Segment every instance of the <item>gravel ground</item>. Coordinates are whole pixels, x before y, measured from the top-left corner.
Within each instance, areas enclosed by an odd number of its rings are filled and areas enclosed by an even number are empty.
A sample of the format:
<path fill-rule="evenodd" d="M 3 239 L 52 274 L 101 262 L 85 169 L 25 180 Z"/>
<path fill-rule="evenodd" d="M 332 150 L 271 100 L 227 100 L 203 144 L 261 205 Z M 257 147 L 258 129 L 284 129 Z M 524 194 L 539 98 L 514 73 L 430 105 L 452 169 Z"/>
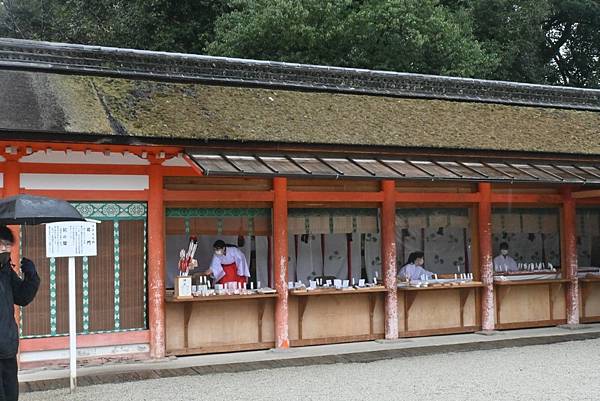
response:
<path fill-rule="evenodd" d="M 404 358 L 361 364 L 345 364 L 286 368 L 229 374 L 151 380 L 114 385 L 101 385 L 78 388 L 74 396 L 63 390 L 22 394 L 21 401 L 54 400 L 84 401 L 107 400 L 147 401 L 166 400 L 170 401 L 209 400 L 396 400 L 594 400 L 600 399 L 600 339 L 538 346 Z"/>

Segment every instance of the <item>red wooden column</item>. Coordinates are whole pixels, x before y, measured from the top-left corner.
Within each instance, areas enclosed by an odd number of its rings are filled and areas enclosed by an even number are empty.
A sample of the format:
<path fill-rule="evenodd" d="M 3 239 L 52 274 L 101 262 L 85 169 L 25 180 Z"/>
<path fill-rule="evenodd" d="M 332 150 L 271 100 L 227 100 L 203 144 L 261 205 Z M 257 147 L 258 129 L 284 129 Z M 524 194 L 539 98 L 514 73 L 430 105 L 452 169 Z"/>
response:
<path fill-rule="evenodd" d="M 150 352 L 151 358 L 164 358 L 166 349 L 165 331 L 165 270 L 164 265 L 165 229 L 163 195 L 163 177 L 160 163 L 163 160 L 149 159 L 151 163 L 148 167 L 149 182 L 148 211 L 148 307 L 150 338 Z"/>
<path fill-rule="evenodd" d="M 396 192 L 395 181 L 391 180 L 382 180 L 383 200 L 381 208 L 382 242 L 382 271 L 384 283 L 387 290 L 385 300 L 385 339 L 398 339 L 398 333 L 397 278 L 396 253 L 395 216 L 396 201 L 395 196 Z"/>
<path fill-rule="evenodd" d="M 3 178 L 3 198 L 20 194 L 20 165 L 19 160 L 22 154 L 18 153 L 6 153 L 2 155 L 5 159 L 5 168 Z M 11 258 L 12 262 L 15 266 L 15 270 L 19 273 L 20 267 L 20 262 L 19 258 L 21 245 L 19 241 L 20 233 L 20 226 L 11 226 L 11 229 L 15 237 L 15 242 L 11 252 Z M 14 318 L 18 326 L 20 323 L 20 308 L 15 305 L 14 308 Z M 19 353 L 16 360 L 20 362 L 20 353 Z"/>
<path fill-rule="evenodd" d="M 275 288 L 278 295 L 275 306 L 275 344 L 276 348 L 289 348 L 288 317 L 288 290 L 287 286 L 288 270 L 288 226 L 287 193 L 287 179 L 283 177 L 274 177 L 273 182 L 274 195 L 273 208 L 273 243 L 274 276 Z"/>
<path fill-rule="evenodd" d="M 3 179 L 3 197 L 14 196 L 20 194 L 20 164 L 18 160 L 22 155 L 18 153 L 11 154 L 4 154 L 5 162 L 5 169 Z M 20 244 L 16 240 L 11 252 L 11 259 L 17 266 L 17 271 L 19 268 L 19 260 Z M 17 240 L 20 236 L 20 226 L 12 226 L 11 228 Z"/>
<path fill-rule="evenodd" d="M 576 228 L 576 205 L 575 201 L 572 197 L 570 188 L 564 188 L 562 191 L 563 202 L 562 209 L 562 261 L 564 278 L 569 279 L 566 290 L 566 308 L 567 324 L 572 325 L 579 324 L 579 300 L 578 291 L 577 268 Z"/>
<path fill-rule="evenodd" d="M 480 268 L 480 276 L 484 286 L 482 289 L 481 304 L 481 322 L 483 331 L 491 331 L 495 329 L 494 315 L 493 272 L 493 264 L 492 243 L 491 239 L 492 233 L 491 210 L 491 183 L 479 183 L 480 200 L 478 206 L 479 242 Z"/>

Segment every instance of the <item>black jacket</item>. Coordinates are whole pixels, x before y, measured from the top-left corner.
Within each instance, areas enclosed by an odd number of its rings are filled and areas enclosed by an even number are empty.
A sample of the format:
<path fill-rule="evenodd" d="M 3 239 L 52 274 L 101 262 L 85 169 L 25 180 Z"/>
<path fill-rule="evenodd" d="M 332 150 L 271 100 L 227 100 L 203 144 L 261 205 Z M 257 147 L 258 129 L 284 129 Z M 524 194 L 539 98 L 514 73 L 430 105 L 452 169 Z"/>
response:
<path fill-rule="evenodd" d="M 33 300 L 37 292 L 40 283 L 40 279 L 35 269 L 33 274 L 25 274 L 22 280 L 12 268 L 10 262 L 0 267 L 0 359 L 6 359 L 15 357 L 18 349 L 19 335 L 17 325 L 14 319 L 14 305 L 25 306 Z"/>

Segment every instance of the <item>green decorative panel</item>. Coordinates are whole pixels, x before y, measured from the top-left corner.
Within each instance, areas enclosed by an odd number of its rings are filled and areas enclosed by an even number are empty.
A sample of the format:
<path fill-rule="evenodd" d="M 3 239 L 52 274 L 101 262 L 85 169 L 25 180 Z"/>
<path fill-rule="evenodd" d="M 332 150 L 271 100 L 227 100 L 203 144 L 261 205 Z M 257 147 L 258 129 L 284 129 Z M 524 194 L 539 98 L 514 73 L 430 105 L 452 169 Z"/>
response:
<path fill-rule="evenodd" d="M 288 217 L 303 217 L 326 216 L 378 216 L 378 208 L 307 208 L 292 208 L 288 210 Z"/>
<path fill-rule="evenodd" d="M 87 256 L 82 257 L 82 322 L 82 326 L 83 333 L 88 333 L 89 331 L 90 316 L 89 311 L 89 260 Z"/>
<path fill-rule="evenodd" d="M 56 274 L 56 258 L 50 258 L 49 269 L 49 279 L 50 293 L 50 335 L 53 336 L 57 335 L 57 297 Z"/>
<path fill-rule="evenodd" d="M 138 202 L 116 203 L 104 203 L 84 202 L 80 203 L 72 202 L 70 203 L 81 213 L 83 217 L 99 220 L 112 220 L 117 219 L 121 220 L 134 219 L 145 219 L 147 215 L 147 204 Z"/>
<path fill-rule="evenodd" d="M 245 217 L 266 216 L 270 216 L 271 212 L 271 209 L 255 208 L 168 208 L 165 215 L 169 218 L 178 218 L 209 217 Z"/>
<path fill-rule="evenodd" d="M 119 226 L 119 222 L 114 220 L 114 228 L 113 232 L 114 238 L 114 320 L 115 328 L 117 331 L 120 327 L 120 249 Z"/>

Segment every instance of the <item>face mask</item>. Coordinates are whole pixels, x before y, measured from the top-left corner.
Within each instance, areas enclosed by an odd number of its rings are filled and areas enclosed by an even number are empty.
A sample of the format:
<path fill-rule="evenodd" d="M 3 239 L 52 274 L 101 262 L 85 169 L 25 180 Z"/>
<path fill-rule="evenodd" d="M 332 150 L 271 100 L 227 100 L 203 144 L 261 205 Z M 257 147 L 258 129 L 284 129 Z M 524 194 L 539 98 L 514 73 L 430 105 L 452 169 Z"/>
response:
<path fill-rule="evenodd" d="M 0 253 L 0 266 L 8 263 L 10 259 L 10 252 L 2 252 L 4 253 Z"/>
<path fill-rule="evenodd" d="M 222 256 L 224 253 L 224 251 L 222 250 L 215 250 L 215 255 L 220 256 Z"/>
<path fill-rule="evenodd" d="M 501 251 L 501 255 L 505 256 L 508 255 L 508 250 L 504 249 L 502 250 Z"/>

